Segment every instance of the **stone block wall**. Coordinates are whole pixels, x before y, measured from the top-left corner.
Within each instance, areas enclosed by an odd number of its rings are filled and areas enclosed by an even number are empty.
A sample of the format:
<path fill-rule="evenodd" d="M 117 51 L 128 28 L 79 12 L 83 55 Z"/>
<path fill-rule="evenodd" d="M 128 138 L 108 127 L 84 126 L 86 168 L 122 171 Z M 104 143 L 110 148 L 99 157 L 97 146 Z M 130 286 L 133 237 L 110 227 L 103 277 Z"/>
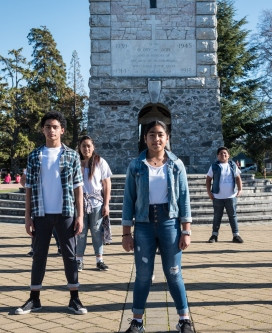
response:
<path fill-rule="evenodd" d="M 150 8 L 150 0 L 90 0 L 91 73 L 89 82 L 90 92 L 89 124 L 88 128 L 89 134 L 94 138 L 98 151 L 109 163 L 114 173 L 124 173 L 130 160 L 138 155 L 138 116 L 143 107 L 152 102 L 148 88 L 148 82 L 153 79 L 160 81 L 161 87 L 157 103 L 167 109 L 171 115 L 171 147 L 174 153 L 181 157 L 187 168 L 188 172 L 195 173 L 206 172 L 209 165 L 215 158 L 216 147 L 223 144 L 221 126 L 221 119 L 219 97 L 219 80 L 217 76 L 217 61 L 216 0 L 157 0 L 157 8 Z M 181 76 L 127 76 L 123 73 L 113 75 L 113 65 L 112 42 L 116 40 L 131 41 L 149 41 L 153 39 L 158 40 L 182 40 L 195 41 L 195 74 L 185 73 Z"/>

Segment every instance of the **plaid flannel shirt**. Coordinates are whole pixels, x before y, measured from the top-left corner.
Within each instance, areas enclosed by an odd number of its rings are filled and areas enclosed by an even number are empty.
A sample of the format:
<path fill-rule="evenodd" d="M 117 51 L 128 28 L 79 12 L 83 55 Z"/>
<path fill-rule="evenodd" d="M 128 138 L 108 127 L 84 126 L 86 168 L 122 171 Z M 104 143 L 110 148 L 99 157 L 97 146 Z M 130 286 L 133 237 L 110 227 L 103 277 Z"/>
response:
<path fill-rule="evenodd" d="M 81 171 L 79 154 L 62 143 L 63 151 L 60 158 L 59 164 L 61 181 L 63 193 L 63 199 L 62 216 L 74 216 L 74 205 L 75 201 L 74 194 L 74 188 L 76 188 L 83 185 L 83 179 Z M 45 216 L 42 189 L 41 169 L 42 157 L 42 148 L 45 146 L 41 146 L 30 153 L 28 157 L 26 177 L 26 187 L 32 188 L 31 201 L 31 216 Z"/>

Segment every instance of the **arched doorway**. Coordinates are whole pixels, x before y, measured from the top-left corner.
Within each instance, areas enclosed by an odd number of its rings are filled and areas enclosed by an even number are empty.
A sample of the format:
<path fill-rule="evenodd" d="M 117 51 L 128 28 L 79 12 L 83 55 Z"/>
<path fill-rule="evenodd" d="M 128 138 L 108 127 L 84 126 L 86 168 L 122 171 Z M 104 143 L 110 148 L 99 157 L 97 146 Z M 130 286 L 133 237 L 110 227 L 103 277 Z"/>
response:
<path fill-rule="evenodd" d="M 171 115 L 169 110 L 163 105 L 158 103 L 159 104 L 148 103 L 150 104 L 145 105 L 139 113 L 138 119 L 139 133 L 138 147 L 139 151 L 140 152 L 146 149 L 146 145 L 144 141 L 144 136 L 145 126 L 152 121 L 159 120 L 163 121 L 168 127 L 169 131 L 170 134 L 171 132 Z M 169 146 L 166 148 L 170 149 L 170 139 L 169 142 Z"/>

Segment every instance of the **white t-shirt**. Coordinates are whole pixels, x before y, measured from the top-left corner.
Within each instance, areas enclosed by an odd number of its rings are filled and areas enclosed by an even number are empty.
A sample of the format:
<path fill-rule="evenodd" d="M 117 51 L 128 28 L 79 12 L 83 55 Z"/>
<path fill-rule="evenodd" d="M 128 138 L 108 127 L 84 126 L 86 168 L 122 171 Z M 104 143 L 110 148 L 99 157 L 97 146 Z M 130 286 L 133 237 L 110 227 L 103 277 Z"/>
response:
<path fill-rule="evenodd" d="M 45 212 L 47 214 L 62 214 L 63 198 L 63 194 L 60 175 L 59 164 L 60 157 L 63 150 L 62 146 L 55 148 L 49 148 L 45 146 L 42 150 L 41 178 L 42 184 L 43 199 Z"/>
<path fill-rule="evenodd" d="M 214 198 L 219 199 L 224 199 L 231 198 L 236 196 L 236 192 L 233 191 L 234 186 L 234 182 L 231 170 L 229 163 L 221 163 L 220 162 L 219 167 L 221 167 L 221 173 L 219 185 L 219 193 L 213 193 Z M 211 166 L 208 171 L 207 176 L 213 178 L 213 173 L 212 166 Z M 239 169 L 235 166 L 234 175 L 235 178 L 241 173 Z"/>
<path fill-rule="evenodd" d="M 167 163 L 166 163 L 159 167 L 152 166 L 145 160 L 142 161 L 148 166 L 149 170 L 149 204 L 153 205 L 154 204 L 159 204 L 168 203 L 168 196 L 167 175 Z"/>
<path fill-rule="evenodd" d="M 90 194 L 95 196 L 91 198 L 92 206 L 93 207 L 98 207 L 102 205 L 104 203 L 100 200 L 95 198 L 95 197 L 100 198 L 103 187 L 102 184 L 102 180 L 106 179 L 112 176 L 112 173 L 108 164 L 104 159 L 100 157 L 100 162 L 96 165 L 94 173 L 90 181 L 88 174 L 89 174 L 89 168 L 84 168 L 83 173 L 83 182 L 84 180 L 83 192 Z"/>

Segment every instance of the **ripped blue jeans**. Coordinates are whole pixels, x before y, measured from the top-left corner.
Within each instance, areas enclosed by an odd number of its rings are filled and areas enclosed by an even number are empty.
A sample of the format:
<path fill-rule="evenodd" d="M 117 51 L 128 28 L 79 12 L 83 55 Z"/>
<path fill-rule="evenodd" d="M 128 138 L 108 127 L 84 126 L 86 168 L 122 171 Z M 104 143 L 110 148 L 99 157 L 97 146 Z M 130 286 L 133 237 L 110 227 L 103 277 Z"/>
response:
<path fill-rule="evenodd" d="M 179 248 L 179 241 L 181 234 L 180 224 L 178 219 L 169 219 L 167 203 L 166 204 L 150 205 L 149 212 L 149 216 L 150 222 L 136 222 L 134 232 L 134 253 L 136 269 L 136 277 L 134 286 L 133 301 L 133 306 L 132 310 L 134 314 L 143 314 L 150 288 L 154 265 L 155 256 L 157 247 L 159 248 L 164 272 L 167 280 L 168 286 L 176 307 L 178 315 L 188 313 L 188 307 L 185 288 L 181 272 L 181 264 L 182 252 Z"/>
<path fill-rule="evenodd" d="M 82 233 L 77 236 L 77 248 L 76 250 L 77 256 L 82 257 L 84 256 L 85 251 L 87 243 L 87 237 L 88 231 L 90 228 L 92 238 L 92 242 L 94 250 L 96 256 L 99 255 L 103 254 L 103 245 L 102 222 L 102 206 L 99 206 L 94 208 L 92 213 L 88 214 L 84 213 L 83 228 Z"/>

